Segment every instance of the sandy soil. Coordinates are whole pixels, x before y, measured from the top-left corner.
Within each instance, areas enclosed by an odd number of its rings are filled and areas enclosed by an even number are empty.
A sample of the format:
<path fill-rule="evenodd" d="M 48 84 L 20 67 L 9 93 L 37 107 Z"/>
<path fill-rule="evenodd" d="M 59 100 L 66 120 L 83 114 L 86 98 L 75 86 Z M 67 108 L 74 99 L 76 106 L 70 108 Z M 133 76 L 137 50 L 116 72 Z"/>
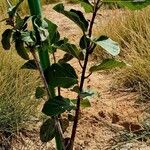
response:
<path fill-rule="evenodd" d="M 97 96 L 93 97 L 91 101 L 92 107 L 82 110 L 78 128 L 75 146 L 75 150 L 109 150 L 113 149 L 120 150 L 150 150 L 150 142 L 144 142 L 136 140 L 132 140 L 124 138 L 126 134 L 130 135 L 131 131 L 135 132 L 142 129 L 142 125 L 139 123 L 139 119 L 142 118 L 143 113 L 145 108 L 145 104 L 141 104 L 137 103 L 138 96 L 136 92 L 133 92 L 129 89 L 114 89 L 115 85 L 113 81 L 114 74 L 100 73 L 95 73 L 86 81 L 85 88 L 91 88 L 97 90 Z M 53 11 L 51 6 L 43 6 L 44 12 L 44 16 L 52 20 L 57 24 L 62 36 L 67 36 L 73 42 L 78 42 L 78 37 L 81 33 L 80 29 L 64 16 Z M 40 143 L 37 132 L 35 130 L 35 134 L 32 130 L 32 134 L 21 137 L 24 139 L 22 144 L 14 144 L 18 146 L 13 149 L 20 150 L 54 150 L 54 141 L 50 142 L 52 143 L 44 144 Z M 96 27 L 101 23 L 108 23 L 103 18 L 113 19 L 119 12 L 111 10 L 106 12 L 102 11 L 101 15 L 99 14 L 95 23 Z M 72 60 L 71 63 L 77 70 L 78 74 L 80 74 L 80 66 L 76 60 Z M 73 97 L 76 95 L 72 94 L 70 96 L 69 92 L 64 91 L 64 95 Z M 72 8 L 78 8 L 78 5 L 73 5 Z M 89 67 L 94 62 L 90 61 Z M 61 56 L 62 53 L 60 52 L 57 57 Z M 87 15 L 87 19 L 91 17 L 90 15 Z M 67 5 L 67 8 L 70 8 L 70 5 Z M 68 135 L 69 131 L 65 134 Z"/>

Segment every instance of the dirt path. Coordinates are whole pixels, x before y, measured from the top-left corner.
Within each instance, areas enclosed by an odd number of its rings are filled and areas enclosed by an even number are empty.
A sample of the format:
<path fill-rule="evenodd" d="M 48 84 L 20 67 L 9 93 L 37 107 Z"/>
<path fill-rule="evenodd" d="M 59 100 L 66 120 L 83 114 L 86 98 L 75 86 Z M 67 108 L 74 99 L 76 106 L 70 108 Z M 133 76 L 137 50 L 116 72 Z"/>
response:
<path fill-rule="evenodd" d="M 112 74 L 102 74 L 98 73 L 92 75 L 87 81 L 85 87 L 91 88 L 96 90 L 98 94 L 91 102 L 93 107 L 82 110 L 81 114 L 82 116 L 79 122 L 79 126 L 77 132 L 76 143 L 75 150 L 104 150 L 109 149 L 107 150 L 113 149 L 114 140 L 118 140 L 117 135 L 118 137 L 122 133 L 124 129 L 130 130 L 134 130 L 136 127 L 141 129 L 142 127 L 138 123 L 139 118 L 142 114 L 142 109 L 146 106 L 141 107 L 138 103 L 134 103 L 137 99 L 137 93 L 123 90 L 113 90 L 114 85 L 113 84 Z M 44 15 L 49 19 L 53 20 L 58 26 L 58 28 L 62 36 L 66 36 L 73 42 L 78 42 L 78 37 L 81 33 L 77 26 L 72 23 L 72 22 L 62 15 L 57 13 L 52 10 L 52 6 L 46 6 L 42 9 L 44 9 Z M 136 141 L 134 142 L 126 142 L 121 144 L 123 144 L 122 148 L 117 148 L 115 149 L 127 150 L 131 149 L 132 150 L 150 150 L 150 146 L 146 145 L 145 142 Z M 105 11 L 101 14 L 103 15 L 99 15 L 95 23 L 97 27 L 99 23 L 107 23 L 101 18 L 113 18 L 109 15 L 115 16 L 117 12 L 113 11 L 106 12 Z M 37 150 L 48 150 L 55 149 L 51 147 L 53 147 L 54 143 L 45 145 L 41 145 L 38 140 L 35 147 L 34 143 L 36 142 L 31 142 L 34 146 L 31 148 Z M 78 74 L 80 74 L 80 67 L 77 61 L 73 60 L 71 63 L 77 70 Z M 71 96 L 68 92 L 64 92 L 66 96 L 74 97 L 75 95 L 71 94 Z M 78 5 L 73 5 L 72 8 L 78 8 Z M 32 149 L 28 147 L 20 149 L 28 149 L 26 150 Z M 130 128 L 133 123 L 134 129 Z M 87 19 L 91 17 L 90 15 L 87 15 Z M 67 5 L 67 8 L 70 8 L 71 5 Z M 60 52 L 57 57 L 61 56 L 61 52 Z"/>

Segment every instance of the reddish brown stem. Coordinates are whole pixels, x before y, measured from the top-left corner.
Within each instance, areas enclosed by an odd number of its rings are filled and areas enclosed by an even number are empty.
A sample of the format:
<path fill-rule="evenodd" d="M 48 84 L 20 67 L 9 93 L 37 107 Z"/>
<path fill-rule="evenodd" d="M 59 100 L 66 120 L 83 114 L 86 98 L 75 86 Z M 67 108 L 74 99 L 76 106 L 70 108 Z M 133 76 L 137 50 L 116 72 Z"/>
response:
<path fill-rule="evenodd" d="M 75 139 L 76 133 L 78 122 L 79 115 L 80 111 L 80 105 L 81 99 L 80 95 L 78 95 L 77 100 L 77 106 L 75 114 L 74 125 L 73 123 L 72 133 L 69 146 L 68 145 L 67 150 L 73 150 L 74 141 Z M 80 83 L 80 88 L 79 86 L 80 94 L 83 90 L 83 88 L 84 82 L 86 77 L 85 77 L 87 66 L 90 53 L 90 51 L 92 47 L 92 43 L 90 43 L 87 48 L 86 51 L 86 53 L 84 63 L 82 69 L 82 71 Z M 100 2 L 100 0 L 97 0 L 97 1 L 94 6 L 94 10 L 90 24 L 89 30 L 88 34 L 90 38 L 92 34 L 93 24 L 94 26 L 94 20 L 95 20 L 98 9 L 99 9 L 98 6 Z"/>

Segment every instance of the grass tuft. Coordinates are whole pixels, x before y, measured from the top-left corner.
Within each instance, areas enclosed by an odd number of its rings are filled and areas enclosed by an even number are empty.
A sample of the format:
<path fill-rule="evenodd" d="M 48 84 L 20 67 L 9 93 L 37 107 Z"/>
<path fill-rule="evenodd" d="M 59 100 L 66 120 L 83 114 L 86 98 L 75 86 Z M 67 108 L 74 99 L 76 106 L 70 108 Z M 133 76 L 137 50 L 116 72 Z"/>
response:
<path fill-rule="evenodd" d="M 20 70 L 20 66 L 25 62 L 22 60 L 13 53 L 15 52 L 6 52 L 2 51 L 2 47 L 0 53 L 1 58 L 0 65 L 0 117 L 0 131 L 5 132 L 12 134 L 16 133 L 22 129 L 27 127 L 30 123 L 32 117 L 37 117 L 39 113 L 38 106 L 39 106 L 39 102 L 35 99 L 34 95 L 36 86 L 40 83 L 38 77 L 37 72 L 30 71 L 26 70 Z"/>

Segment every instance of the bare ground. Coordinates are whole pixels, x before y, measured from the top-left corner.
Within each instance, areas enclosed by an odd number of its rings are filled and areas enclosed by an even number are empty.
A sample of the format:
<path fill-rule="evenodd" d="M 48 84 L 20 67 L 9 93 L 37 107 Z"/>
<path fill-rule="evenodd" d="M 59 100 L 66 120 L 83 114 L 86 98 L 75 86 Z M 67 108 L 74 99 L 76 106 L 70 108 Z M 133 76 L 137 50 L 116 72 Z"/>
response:
<path fill-rule="evenodd" d="M 146 104 L 137 103 L 138 95 L 136 92 L 133 92 L 129 89 L 114 89 L 114 85 L 113 78 L 116 74 L 100 73 L 94 73 L 86 82 L 85 87 L 91 88 L 97 90 L 97 96 L 95 96 L 91 102 L 92 103 L 92 107 L 82 110 L 81 115 L 82 116 L 79 122 L 75 146 L 75 150 L 109 150 L 113 149 L 120 150 L 150 150 L 150 142 L 139 141 L 135 138 L 131 140 L 125 135 L 130 135 L 132 131 L 135 132 L 143 129 L 142 125 L 138 122 L 143 117 L 144 111 Z M 62 36 L 66 36 L 74 43 L 78 42 L 78 38 L 81 33 L 77 26 L 72 23 L 72 22 L 62 15 L 57 13 L 52 10 L 52 6 L 44 6 L 44 16 L 52 20 L 57 24 Z M 24 135 L 20 136 L 14 145 L 14 149 L 19 150 L 54 150 L 54 140 L 50 143 L 46 144 L 42 144 L 39 140 L 37 129 L 35 129 L 35 132 L 29 132 L 26 136 Z M 111 10 L 109 11 L 102 11 L 101 15 L 99 14 L 95 23 L 96 27 L 99 24 L 107 23 L 108 19 L 112 19 L 121 12 Z M 76 69 L 79 75 L 80 73 L 80 66 L 76 60 L 72 60 L 71 63 Z M 75 94 L 64 91 L 64 95 L 75 98 Z M 73 5 L 72 8 L 79 8 L 79 5 Z M 63 54 L 60 52 L 57 57 L 59 57 Z M 67 4 L 67 8 L 70 8 L 72 6 Z M 87 18 L 90 18 L 91 16 L 87 14 Z M 91 60 L 89 67 L 93 63 Z M 106 21 L 102 18 L 107 18 L 107 21 Z M 68 135 L 69 131 L 65 134 Z"/>

